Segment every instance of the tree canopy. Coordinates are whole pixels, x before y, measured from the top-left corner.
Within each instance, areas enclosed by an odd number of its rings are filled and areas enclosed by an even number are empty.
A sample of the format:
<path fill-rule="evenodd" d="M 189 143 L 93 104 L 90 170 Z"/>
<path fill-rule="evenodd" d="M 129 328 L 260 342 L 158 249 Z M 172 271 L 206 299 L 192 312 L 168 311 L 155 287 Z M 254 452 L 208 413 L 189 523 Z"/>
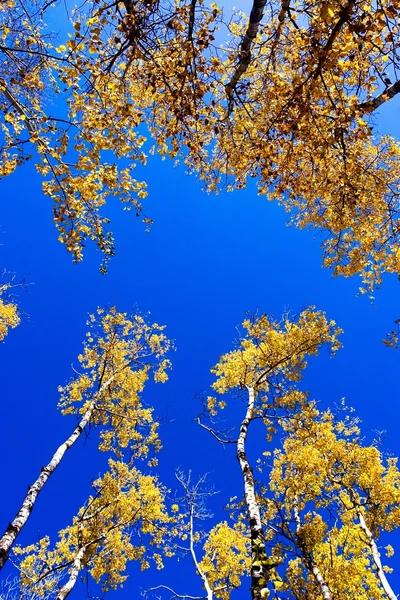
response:
<path fill-rule="evenodd" d="M 298 226 L 315 228 L 323 233 L 324 263 L 340 275 L 361 275 L 366 291 L 380 284 L 384 271 L 398 273 L 398 141 L 375 130 L 374 112 L 398 93 L 398 21 L 400 6 L 395 1 L 349 0 L 345 2 L 280 2 L 255 0 L 248 22 L 242 13 L 224 14 L 220 6 L 197 0 L 173 2 L 87 2 L 72 11 L 72 27 L 60 44 L 45 21 L 52 3 L 20 3 L 10 0 L 1 5 L 1 55 L 2 123 L 1 174 L 6 177 L 32 156 L 43 178 L 43 191 L 54 200 L 54 218 L 61 240 L 77 261 L 82 259 L 85 239 L 94 239 L 106 259 L 114 253 L 113 238 L 101 209 L 109 197 L 115 196 L 140 216 L 147 184 L 132 177 L 135 165 L 146 162 L 150 151 L 182 160 L 203 179 L 208 190 L 244 188 L 249 177 L 256 177 L 259 193 L 282 204 Z"/>
<path fill-rule="evenodd" d="M 17 583 L 0 587 L 1 600 L 12 600 L 15 585 L 21 598 L 62 600 L 93 584 L 96 596 L 125 586 L 132 570 L 143 598 L 320 600 L 362 599 L 395 600 L 399 579 L 391 576 L 392 534 L 400 526 L 400 474 L 396 459 L 386 453 L 380 439 L 372 440 L 340 397 L 333 406 L 328 382 L 317 399 L 309 390 L 323 355 L 341 355 L 343 330 L 329 315 L 339 304 L 333 296 L 327 313 L 294 292 L 298 312 L 287 310 L 270 265 L 276 260 L 281 273 L 292 268 L 278 255 L 260 259 L 251 223 L 243 237 L 244 264 L 219 265 L 220 277 L 232 297 L 245 287 L 255 303 L 260 280 L 269 280 L 267 304 L 276 296 L 283 305 L 275 317 L 268 305 L 246 315 L 230 348 L 216 330 L 211 353 L 204 352 L 203 337 L 229 308 L 227 295 L 223 307 L 208 280 L 198 282 L 198 292 L 218 316 L 195 326 L 200 307 L 193 294 L 177 318 L 187 337 L 185 365 L 197 362 L 212 371 L 189 414 L 203 438 L 185 437 L 188 400 L 175 382 L 175 415 L 161 413 L 155 383 L 169 383 L 175 337 L 147 315 L 114 307 L 115 278 L 107 287 L 107 301 L 90 316 L 83 347 L 68 383 L 58 389 L 61 414 L 74 424 L 61 435 L 45 461 L 37 464 L 34 479 L 5 520 L 0 545 L 0 569 L 19 573 Z M 50 200 L 58 238 L 78 264 L 86 257 L 87 242 L 100 251 L 100 271 L 107 282 L 110 258 L 116 253 L 110 217 L 117 199 L 152 231 L 153 218 L 148 186 L 164 158 L 184 167 L 211 196 L 250 188 L 285 209 L 292 224 L 319 235 L 324 266 L 335 276 L 358 277 L 361 292 L 370 296 L 395 273 L 400 278 L 399 164 L 400 146 L 394 134 L 381 133 L 378 111 L 394 103 L 399 92 L 400 3 L 396 0 L 256 0 L 243 12 L 201 0 L 85 0 L 77 7 L 51 0 L 5 0 L 0 5 L 0 178 L 29 174 Z M 169 264 L 169 244 L 160 245 L 148 281 L 137 265 L 146 264 L 150 246 L 141 241 L 118 276 L 128 302 L 128 280 L 161 310 L 176 305 L 194 268 L 188 262 L 171 288 L 155 287 Z M 29 378 L 31 387 L 10 427 L 17 436 L 25 405 L 35 400 L 43 435 L 34 429 L 12 471 L 18 479 L 25 477 L 24 462 L 54 432 L 41 409 L 37 386 L 53 379 L 51 364 L 62 370 L 63 345 L 51 348 L 52 331 L 42 334 L 49 342 L 41 367 Z M 26 324 L 15 294 L 16 278 L 4 271 L 0 289 L 0 339 L 7 346 Z M 62 513 L 55 529 L 51 514 L 45 515 L 35 535 L 30 524 L 48 489 L 57 491 L 52 504 Z M 215 511 L 213 473 L 205 474 L 208 457 L 217 469 L 223 446 L 229 471 L 221 476 L 224 498 Z M 362 397 L 384 370 L 372 349 L 363 373 Z M 78 331 L 75 318 L 52 306 L 49 327 L 69 335 L 67 321 Z M 43 231 L 34 220 L 26 224 L 43 259 L 58 268 L 41 239 Z M 224 241 L 207 252 L 207 238 L 198 245 L 205 262 L 217 261 Z M 197 241 L 184 215 L 179 226 L 189 228 L 189 243 L 179 254 L 189 253 Z M 398 326 L 386 338 L 382 352 L 398 346 Z M 80 306 L 86 306 L 90 279 L 80 281 Z M 353 331 L 353 341 L 361 355 L 367 334 Z M 177 357 L 180 383 L 193 378 Z M 179 579 L 180 564 L 191 565 L 189 581 Z M 64 513 L 66 491 L 80 496 Z M 192 456 L 198 476 L 180 465 Z M 162 572 L 145 580 L 140 573 L 152 568 Z M 91 480 L 81 485 L 78 464 Z M 292 246 L 287 262 L 295 264 L 297 248 Z M 29 202 L 26 198 L 18 222 L 23 223 Z M 265 245 L 272 230 L 263 221 Z M 221 235 L 229 228 L 229 205 Z M 169 578 L 160 570 L 174 563 Z M 189 449 L 195 438 L 198 446 L 193 457 Z M 169 182 L 162 181 L 158 192 L 166 192 Z M 176 460 L 163 462 L 163 450 Z M 208 222 L 216 218 L 210 203 Z M 64 466 L 75 455 L 75 468 Z M 307 258 L 300 276 L 307 277 Z M 192 390 L 203 381 L 191 381 Z"/>

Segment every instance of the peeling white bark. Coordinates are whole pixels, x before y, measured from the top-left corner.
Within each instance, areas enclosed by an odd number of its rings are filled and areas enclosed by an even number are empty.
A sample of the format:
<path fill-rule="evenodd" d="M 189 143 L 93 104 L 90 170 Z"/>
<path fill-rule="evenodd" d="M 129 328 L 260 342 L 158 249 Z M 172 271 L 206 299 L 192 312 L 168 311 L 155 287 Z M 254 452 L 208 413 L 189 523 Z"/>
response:
<path fill-rule="evenodd" d="M 10 551 L 18 536 L 28 519 L 32 511 L 38 495 L 50 477 L 59 465 L 66 452 L 78 439 L 83 431 L 90 421 L 95 408 L 96 402 L 101 393 L 111 384 L 115 377 L 113 374 L 101 387 L 94 396 L 87 410 L 79 423 L 67 440 L 57 449 L 49 463 L 41 470 L 40 474 L 34 483 L 30 486 L 21 506 L 14 519 L 8 526 L 0 541 L 0 571 L 6 563 Z"/>

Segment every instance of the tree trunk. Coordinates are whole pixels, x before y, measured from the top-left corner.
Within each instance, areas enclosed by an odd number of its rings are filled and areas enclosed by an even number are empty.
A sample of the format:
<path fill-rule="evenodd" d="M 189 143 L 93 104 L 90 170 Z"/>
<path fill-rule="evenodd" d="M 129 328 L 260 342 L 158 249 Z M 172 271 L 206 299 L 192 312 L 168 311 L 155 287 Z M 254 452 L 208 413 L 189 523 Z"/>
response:
<path fill-rule="evenodd" d="M 202 581 L 207 594 L 207 600 L 213 600 L 213 593 L 206 575 L 202 570 L 199 565 L 196 555 L 194 547 L 194 534 L 193 511 L 193 506 L 190 509 L 190 552 L 193 562 L 198 573 Z M 62 600 L 60 599 L 56 598 L 58 600 Z"/>
<path fill-rule="evenodd" d="M 263 17 L 264 9 L 267 0 L 254 0 L 250 15 L 247 29 L 239 50 L 239 62 L 231 79 L 225 88 L 228 97 L 231 101 L 233 92 L 238 82 L 250 64 L 251 56 L 251 47 L 254 40 L 257 35 L 260 23 Z M 231 106 L 229 111 L 231 111 Z"/>
<path fill-rule="evenodd" d="M 267 588 L 267 584 L 269 579 L 269 569 L 271 565 L 265 550 L 265 540 L 261 520 L 260 512 L 255 493 L 255 489 L 253 473 L 246 454 L 245 445 L 247 437 L 249 425 L 253 418 L 253 412 L 255 400 L 255 393 L 253 387 L 247 387 L 248 391 L 248 403 L 245 417 L 241 424 L 240 431 L 237 443 L 237 458 L 243 475 L 245 500 L 248 512 L 251 538 L 251 550 L 252 554 L 251 575 L 251 592 L 253 600 L 258 600 L 262 598 L 262 590 Z"/>
<path fill-rule="evenodd" d="M 367 538 L 368 544 L 371 550 L 372 555 L 373 559 L 377 572 L 378 577 L 385 592 L 388 599 L 391 600 L 397 600 L 397 595 L 395 595 L 386 577 L 380 558 L 380 554 L 373 536 L 366 523 L 361 511 L 357 511 L 358 517 L 360 522 L 360 526 Z"/>
<path fill-rule="evenodd" d="M 65 584 L 59 591 L 56 597 L 56 600 L 64 600 L 70 593 L 75 585 L 80 571 L 82 567 L 82 562 L 86 548 L 86 546 L 82 546 L 79 550 L 75 557 L 68 581 Z"/>
<path fill-rule="evenodd" d="M 8 526 L 0 540 L 0 571 L 8 559 L 9 553 L 19 534 L 26 523 L 33 509 L 35 503 L 40 492 L 50 477 L 59 465 L 67 450 L 77 441 L 84 429 L 90 421 L 99 395 L 110 385 L 116 375 L 112 375 L 101 387 L 96 393 L 82 419 L 67 440 L 57 449 L 49 463 L 44 467 L 42 467 L 40 474 L 34 483 L 30 486 L 21 506 L 14 519 Z"/>
<path fill-rule="evenodd" d="M 300 550 L 303 555 L 306 566 L 312 573 L 320 589 L 323 599 L 324 600 L 332 600 L 330 590 L 319 569 L 311 553 L 306 550 L 300 536 L 301 523 L 300 518 L 298 507 L 297 497 L 296 495 L 294 506 L 294 515 L 296 523 L 296 528 L 297 542 Z"/>

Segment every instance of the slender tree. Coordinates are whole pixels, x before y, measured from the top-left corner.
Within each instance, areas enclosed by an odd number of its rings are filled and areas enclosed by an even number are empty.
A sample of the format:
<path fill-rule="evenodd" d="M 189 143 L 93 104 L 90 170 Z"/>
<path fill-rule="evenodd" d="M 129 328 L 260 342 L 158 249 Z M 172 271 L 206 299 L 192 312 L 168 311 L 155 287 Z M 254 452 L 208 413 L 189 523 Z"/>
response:
<path fill-rule="evenodd" d="M 235 518 L 234 531 L 247 532 L 251 554 L 249 566 L 252 598 L 268 598 L 272 593 L 281 600 L 292 598 L 300 600 L 307 598 L 329 600 L 345 597 L 375 598 L 393 600 L 397 597 L 387 577 L 388 568 L 384 567 L 379 548 L 379 537 L 383 534 L 400 526 L 400 475 L 396 459 L 384 459 L 376 446 L 368 446 L 363 443 L 357 421 L 349 415 L 339 419 L 330 411 L 319 412 L 315 403 L 292 384 L 300 380 L 306 354 L 316 354 L 321 344 L 328 344 L 333 351 L 338 348 L 337 331 L 322 314 L 307 310 L 294 321 L 287 320 L 279 324 L 265 317 L 244 323 L 245 332 L 236 349 L 224 355 L 212 370 L 218 376 L 213 388 L 223 395 L 219 398 L 208 397 L 206 410 L 198 420 L 221 443 L 235 443 L 244 486 L 243 500 L 229 504 Z M 239 425 L 237 438 L 228 438 L 226 432 L 218 430 L 217 415 L 230 408 L 237 422 L 237 403 L 241 389 L 245 399 L 245 413 Z M 267 444 L 261 444 L 257 461 L 249 457 L 254 454 L 255 440 L 250 425 L 257 420 L 264 424 Z M 273 453 L 267 447 L 273 438 L 278 446 Z M 246 549 L 242 548 L 240 558 L 246 562 Z M 247 448 L 253 438 L 251 455 Z M 387 546 L 388 557 L 394 550 Z M 214 562 L 218 551 L 214 545 L 214 554 Z M 203 564 L 211 564 L 208 556 Z"/>
<path fill-rule="evenodd" d="M 64 414 L 75 414 L 79 416 L 79 422 L 70 435 L 55 452 L 50 461 L 41 471 L 37 479 L 30 487 L 13 521 L 9 524 L 0 540 L 0 569 L 5 565 L 11 549 L 32 511 L 38 496 L 50 477 L 58 467 L 65 454 L 90 425 L 101 427 L 99 449 L 114 452 L 118 457 L 127 451 L 134 457 L 147 457 L 152 448 L 157 450 L 160 445 L 157 433 L 157 424 L 153 422 L 152 410 L 143 406 L 140 395 L 151 372 L 155 381 L 166 381 L 169 363 L 165 356 L 171 345 L 163 332 L 164 328 L 156 324 L 148 325 L 142 316 L 136 315 L 132 319 L 112 308 L 108 313 L 99 308 L 96 316 L 92 315 L 89 322 L 90 326 L 82 354 L 79 358 L 83 371 L 61 391 L 60 408 Z"/>
<path fill-rule="evenodd" d="M 355 418 L 337 420 L 330 411 L 320 413 L 314 403 L 308 403 L 300 414 L 285 422 L 282 448 L 275 452 L 272 470 L 268 467 L 268 482 L 264 488 L 263 510 L 270 535 L 270 543 L 282 554 L 283 576 L 282 597 L 321 597 L 325 600 L 341 597 L 375 598 L 393 600 L 397 597 L 390 584 L 378 548 L 378 541 L 382 532 L 392 530 L 400 525 L 400 474 L 395 459 L 384 460 L 377 447 L 363 445 Z M 389 557 L 393 549 L 387 547 Z"/>
<path fill-rule="evenodd" d="M 110 469 L 103 477 L 94 482 L 95 493 L 80 510 L 70 526 L 60 531 L 59 539 L 54 548 L 50 550 L 50 539 L 45 538 L 36 544 L 24 549 L 17 548 L 15 553 L 25 555 L 20 565 L 22 586 L 34 592 L 42 589 L 47 581 L 57 600 L 64 600 L 72 591 L 78 579 L 79 573 L 85 568 L 96 582 L 101 582 L 104 591 L 119 587 L 126 579 L 125 573 L 128 562 L 134 560 L 140 561 L 142 569 L 148 568 L 151 557 L 155 561 L 158 567 L 162 567 L 162 558 L 159 552 L 167 535 L 167 525 L 172 520 L 167 514 L 165 504 L 165 490 L 154 476 L 146 475 L 136 468 L 119 461 L 110 460 Z M 56 571 L 60 574 L 56 582 L 52 576 Z"/>
<path fill-rule="evenodd" d="M 271 433 L 272 429 L 269 411 L 279 411 L 294 410 L 297 405 L 304 402 L 304 396 L 292 388 L 294 382 L 299 380 L 306 365 L 306 356 L 317 354 L 322 345 L 328 345 L 334 352 L 339 346 L 338 337 L 340 330 L 321 313 L 311 308 L 302 312 L 297 319 L 290 320 L 286 318 L 280 323 L 271 320 L 265 315 L 252 321 L 246 320 L 243 324 L 245 333 L 237 348 L 222 356 L 219 362 L 211 371 L 218 377 L 212 388 L 221 394 L 236 393 L 242 389 L 246 395 L 245 413 L 241 421 L 236 442 L 236 454 L 242 474 L 244 489 L 244 497 L 251 543 L 251 594 L 253 599 L 265 598 L 269 592 L 268 587 L 271 580 L 275 580 L 275 559 L 267 554 L 265 525 L 263 524 L 253 467 L 248 455 L 247 444 L 250 424 L 257 419 L 261 419 Z M 208 411 L 215 415 L 227 405 L 226 401 L 208 397 Z"/>
<path fill-rule="evenodd" d="M 176 555 L 190 559 L 202 585 L 205 595 L 190 595 L 178 592 L 170 586 L 162 584 L 152 587 L 145 592 L 145 598 L 178 598 L 190 600 L 229 600 L 233 591 L 241 586 L 241 579 L 250 566 L 249 541 L 244 528 L 238 527 L 225 521 L 218 523 L 207 532 L 203 523 L 209 522 L 213 516 L 206 504 L 217 492 L 210 488 L 207 481 L 208 477 L 203 475 L 194 483 L 191 471 L 187 476 L 179 469 L 176 474 L 177 480 L 183 488 L 184 494 L 175 498 L 176 502 L 170 507 L 176 516 L 174 527 L 176 539 L 172 546 Z"/>

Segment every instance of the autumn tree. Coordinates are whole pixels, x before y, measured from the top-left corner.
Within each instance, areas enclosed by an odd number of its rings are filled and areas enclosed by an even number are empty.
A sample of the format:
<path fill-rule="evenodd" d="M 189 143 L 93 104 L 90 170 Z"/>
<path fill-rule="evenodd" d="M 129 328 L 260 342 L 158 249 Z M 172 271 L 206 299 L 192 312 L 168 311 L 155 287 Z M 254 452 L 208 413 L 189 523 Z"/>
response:
<path fill-rule="evenodd" d="M 89 327 L 82 354 L 78 357 L 82 371 L 65 388 L 60 388 L 61 398 L 59 405 L 64 415 L 72 414 L 78 416 L 79 421 L 69 437 L 58 448 L 47 465 L 42 468 L 36 481 L 30 486 L 18 512 L 0 539 L 0 569 L 5 565 L 12 547 L 31 514 L 39 493 L 57 468 L 67 452 L 87 428 L 92 426 L 99 428 L 99 450 L 110 452 L 118 458 L 128 455 L 129 461 L 143 458 L 152 463 L 151 453 L 161 448 L 157 432 L 158 424 L 153 421 L 152 409 L 143 404 L 141 397 L 145 384 L 151 375 L 156 382 L 164 382 L 167 378 L 167 369 L 171 366 L 166 356 L 171 344 L 163 332 L 164 327 L 154 324 L 148 324 L 140 314 L 131 318 L 113 308 L 106 312 L 100 308 L 89 320 Z"/>
<path fill-rule="evenodd" d="M 228 69 L 229 77 L 226 87 L 228 110 L 205 177 L 213 188 L 217 174 L 230 179 L 232 188 L 245 186 L 249 176 L 257 178 L 260 193 L 283 204 L 297 226 L 316 228 L 324 233 L 324 262 L 337 274 L 362 276 L 364 289 L 371 289 L 380 283 L 383 272 L 399 272 L 398 206 L 398 142 L 390 136 L 381 136 L 377 133 L 374 112 L 398 93 L 398 40 L 397 21 L 400 7 L 397 2 L 369 2 L 349 0 L 345 2 L 254 2 L 245 36 Z"/>
<path fill-rule="evenodd" d="M 15 553 L 24 557 L 19 566 L 21 573 L 21 586 L 40 596 L 43 589 L 54 594 L 57 600 L 64 600 L 72 591 L 78 579 L 79 573 L 85 568 L 96 582 L 101 582 L 103 591 L 119 587 L 125 581 L 127 562 L 135 560 L 140 561 L 142 571 L 149 566 L 149 560 L 153 559 L 159 569 L 162 565 L 162 556 L 159 551 L 168 533 L 167 525 L 173 520 L 168 516 L 165 505 L 165 490 L 159 483 L 156 477 L 143 473 L 135 467 L 121 461 L 109 460 L 109 472 L 93 483 L 95 492 L 79 511 L 72 524 L 59 532 L 59 539 L 54 548 L 50 548 L 50 540 L 47 536 L 35 544 L 24 549 L 16 548 Z M 168 556 L 172 554 L 166 545 L 164 549 Z M 52 576 L 55 572 L 59 573 L 57 582 Z"/>
<path fill-rule="evenodd" d="M 264 316 L 244 322 L 244 334 L 233 351 L 223 355 L 212 371 L 218 377 L 212 387 L 221 395 L 209 398 L 198 422 L 221 444 L 235 444 L 244 486 L 243 499 L 233 500 L 228 505 L 233 521 L 229 529 L 241 538 L 247 535 L 249 546 L 242 546 L 229 558 L 225 551 L 223 566 L 218 565 L 218 557 L 229 537 L 223 530 L 225 524 L 218 524 L 209 536 L 204 547 L 213 550 L 200 563 L 202 580 L 207 575 L 207 598 L 229 598 L 233 588 L 219 588 L 221 571 L 241 565 L 240 578 L 247 572 L 242 568 L 247 564 L 251 575 L 251 598 L 306 598 L 330 600 L 345 597 L 375 598 L 393 600 L 397 597 L 388 579 L 389 568 L 384 565 L 378 543 L 382 534 L 400 526 L 400 475 L 395 458 L 385 459 L 376 444 L 368 446 L 361 436 L 358 421 L 351 413 L 322 411 L 298 387 L 306 362 L 306 354 L 316 354 L 324 343 L 334 352 L 339 346 L 337 338 L 340 331 L 321 313 L 309 308 L 292 321 L 287 318 L 278 323 Z M 262 422 L 264 442 L 255 442 L 256 431 L 248 426 Z M 230 430 L 222 428 L 222 413 L 229 411 L 234 416 L 228 420 Z M 244 399 L 244 418 L 238 423 L 238 402 Z M 392 555 L 394 548 L 387 546 L 387 557 Z M 257 446 L 258 459 L 251 459 Z"/>
<path fill-rule="evenodd" d="M 348 416 L 339 419 L 330 411 L 320 412 L 314 403 L 307 403 L 302 412 L 283 422 L 284 438 L 282 447 L 274 452 L 272 468 L 266 465 L 269 481 L 262 490 L 263 517 L 268 531 L 269 543 L 280 556 L 282 579 L 280 598 L 321 597 L 325 600 L 344 597 L 375 598 L 393 600 L 397 597 L 388 580 L 387 573 L 392 571 L 383 564 L 378 544 L 382 533 L 396 529 L 400 523 L 400 475 L 395 458 L 385 459 L 375 445 L 367 446 L 362 441 L 357 420 Z M 393 547 L 386 546 L 387 557 L 392 555 Z"/>
<path fill-rule="evenodd" d="M 229 501 L 230 516 L 207 530 L 203 523 L 210 515 L 205 502 L 214 493 L 204 487 L 205 477 L 195 482 L 177 472 L 183 495 L 167 499 L 166 491 L 154 474 L 145 471 L 156 464 L 149 453 L 160 446 L 151 410 L 144 408 L 139 397 L 151 369 L 156 380 L 165 380 L 169 362 L 165 354 L 171 345 L 158 325 L 147 325 L 142 317 L 130 318 L 113 310 L 91 317 L 92 325 L 80 361 L 85 371 L 62 390 L 61 408 L 85 416 L 88 410 L 94 411 L 88 422 L 100 427 L 99 449 L 111 453 L 108 472 L 93 483 L 94 491 L 68 526 L 60 531 L 56 544 L 46 537 L 36 544 L 14 551 L 20 557 L 22 591 L 36 596 L 51 595 L 62 600 L 72 591 L 83 568 L 107 591 L 124 583 L 128 561 L 139 561 L 144 569 L 153 561 L 160 568 L 164 556 L 188 555 L 204 587 L 207 600 L 228 600 L 250 574 L 250 596 L 256 600 L 270 597 L 331 600 L 356 594 L 363 598 L 396 599 L 378 546 L 381 535 L 400 526 L 400 476 L 395 459 L 385 460 L 376 446 L 364 445 L 357 422 L 352 417 L 338 418 L 332 411 L 321 411 L 299 387 L 309 356 L 317 355 L 324 345 L 333 353 L 339 348 L 340 329 L 312 306 L 294 317 L 285 316 L 278 322 L 264 315 L 243 321 L 243 331 L 234 349 L 223 355 L 212 371 L 216 377 L 213 387 L 217 395 L 208 397 L 198 423 L 223 444 L 234 444 L 243 482 L 243 499 Z M 31 487 L 20 511 L 2 540 L 7 541 L 25 522 L 42 487 L 52 472 L 51 463 L 44 469 L 45 477 Z M 147 597 L 199 598 L 162 583 L 147 590 Z M 258 445 L 258 460 L 248 448 L 257 423 L 262 424 L 264 444 Z M 232 411 L 235 434 L 229 434 L 218 426 L 220 415 Z M 103 395 L 100 385 L 112 377 Z M 388 557 L 394 551 L 387 546 Z M 274 439 L 278 447 L 272 452 Z"/>
<path fill-rule="evenodd" d="M 214 488 L 210 487 L 207 475 L 199 477 L 197 481 L 193 481 L 193 475 L 191 471 L 186 475 L 178 469 L 176 477 L 183 491 L 183 496 L 178 489 L 175 501 L 171 506 L 171 512 L 175 514 L 174 527 L 175 540 L 172 535 L 170 545 L 176 556 L 190 559 L 207 596 L 199 596 L 189 595 L 182 590 L 178 592 L 176 586 L 160 584 L 150 588 L 144 594 L 146 598 L 180 598 L 190 600 L 200 600 L 200 598 L 229 600 L 233 591 L 241 586 L 241 579 L 248 570 L 250 566 L 249 540 L 243 527 L 237 526 L 233 521 L 230 525 L 227 521 L 220 522 L 210 529 L 207 528 L 213 516 L 208 506 L 209 499 L 218 493 Z"/>
<path fill-rule="evenodd" d="M 133 179 L 132 168 L 147 161 L 149 150 L 185 161 L 190 170 L 199 174 L 209 190 L 243 188 L 249 177 L 256 177 L 260 193 L 283 204 L 297 226 L 315 228 L 324 234 L 323 248 L 325 264 L 341 275 L 361 274 L 364 291 L 379 285 L 383 272 L 399 272 L 398 179 L 398 144 L 394 138 L 376 133 L 375 112 L 399 93 L 397 48 L 400 40 L 397 25 L 400 8 L 397 1 L 347 0 L 343 2 L 254 0 L 249 18 L 225 14 L 217 4 L 206 5 L 199 0 L 168 2 L 86 2 L 74 12 L 73 27 L 63 44 L 51 37 L 45 22 L 49 4 L 8 2 L 1 3 L 0 73 L 2 125 L 1 172 L 4 177 L 33 156 L 44 179 L 43 191 L 54 200 L 54 216 L 61 240 L 76 260 L 81 260 L 85 239 L 95 240 L 107 260 L 114 252 L 113 240 L 100 209 L 111 195 L 141 214 L 143 198 L 147 195 L 145 182 Z M 49 110 L 47 94 L 55 95 L 60 111 Z M 153 151 L 146 143 L 146 134 L 154 141 Z"/>
<path fill-rule="evenodd" d="M 203 0 L 86 2 L 73 12 L 70 30 L 62 40 L 51 34 L 50 2 L 6 0 L 0 4 L 0 177 L 9 176 L 32 158 L 43 181 L 43 192 L 54 201 L 54 218 L 60 241 L 78 262 L 88 240 L 95 242 L 106 260 L 114 254 L 114 242 L 102 207 L 114 196 L 150 225 L 141 205 L 147 195 L 146 182 L 133 177 L 135 166 L 145 165 L 151 153 L 183 161 L 210 191 L 240 189 L 255 177 L 259 193 L 283 205 L 296 225 L 322 231 L 324 262 L 336 275 L 360 275 L 364 292 L 381 284 L 383 273 L 399 273 L 399 144 L 392 136 L 380 136 L 376 129 L 376 111 L 398 94 L 399 1 L 391 0 L 298 1 L 254 0 L 249 18 L 242 14 L 227 15 L 217 3 L 205 4 Z M 244 487 L 244 501 L 234 508 L 239 515 L 236 524 L 219 523 L 199 541 L 195 528 L 196 505 L 190 483 L 182 479 L 186 497 L 177 532 L 186 535 L 184 550 L 191 557 L 209 598 L 228 599 L 248 567 L 253 600 L 273 594 L 283 598 L 336 598 L 357 593 L 360 597 L 395 598 L 376 545 L 382 532 L 398 527 L 399 479 L 395 461 L 385 462 L 376 448 L 363 446 L 356 427 L 316 408 L 298 387 L 308 356 L 317 354 L 323 344 L 337 351 L 339 330 L 320 312 L 308 308 L 297 317 L 276 322 L 264 316 L 246 320 L 237 348 L 222 356 L 215 368 L 214 390 L 199 421 L 219 442 L 234 444 Z M 111 454 L 108 472 L 94 483 L 94 492 L 53 546 L 47 539 L 25 551 L 23 585 L 40 594 L 53 590 L 61 600 L 71 592 L 83 567 L 108 589 L 123 583 L 127 559 L 146 561 L 150 542 L 162 552 L 170 519 L 165 508 L 165 490 L 154 475 L 142 472 L 136 465 L 141 458 L 150 463 L 160 444 L 152 414 L 140 397 L 151 372 L 156 381 L 165 381 L 170 344 L 159 325 L 112 311 L 93 317 L 76 378 L 61 390 L 60 406 L 64 414 L 75 414 L 80 421 L 31 486 L 16 516 L 0 540 L 0 568 L 33 509 L 37 496 L 68 450 L 89 426 L 99 428 L 99 449 Z M 248 451 L 249 427 L 256 421 L 263 425 L 268 442 L 279 432 L 283 444 L 272 458 L 253 464 Z M 221 412 L 237 404 L 238 396 L 245 399 L 234 437 L 219 429 L 215 421 Z M 2 295 L 0 299 L 0 340 L 18 323 L 17 308 Z M 255 464 L 261 469 L 260 483 L 255 479 Z M 395 330 L 387 343 L 398 344 Z M 146 549 L 138 539 L 146 535 Z M 159 565 L 161 556 L 150 552 Z"/>
<path fill-rule="evenodd" d="M 299 409 L 305 402 L 305 396 L 295 388 L 295 383 L 299 381 L 306 366 L 306 357 L 318 354 L 320 347 L 327 344 L 333 353 L 339 346 L 338 336 L 341 331 L 322 313 L 310 308 L 305 310 L 294 319 L 284 318 L 281 323 L 270 319 L 265 315 L 253 320 L 248 319 L 243 323 L 244 335 L 239 341 L 237 348 L 222 356 L 212 372 L 217 376 L 212 388 L 222 396 L 220 400 L 215 397 L 208 397 L 206 411 L 207 421 L 199 417 L 199 423 L 209 430 L 221 442 L 227 441 L 218 434 L 212 420 L 230 404 L 237 393 L 242 391 L 245 395 L 244 413 L 237 428 L 236 453 L 243 479 L 244 495 L 251 547 L 251 595 L 253 599 L 265 598 L 269 592 L 268 586 L 275 573 L 275 564 L 273 556 L 268 555 L 266 545 L 266 531 L 262 519 L 260 501 L 257 495 L 254 467 L 248 457 L 247 444 L 250 423 L 259 419 L 265 424 L 267 439 L 276 429 L 275 420 Z"/>
<path fill-rule="evenodd" d="M 81 260 L 84 243 L 87 238 L 95 240 L 107 260 L 114 252 L 112 236 L 107 230 L 107 219 L 98 212 L 109 196 L 116 196 L 129 208 L 141 213 L 141 201 L 147 195 L 146 184 L 133 178 L 132 171 L 137 163 L 145 163 L 147 159 L 143 149 L 146 139 L 139 129 L 151 116 L 144 113 L 165 90 L 166 107 L 188 94 L 186 107 L 177 108 L 178 112 L 188 114 L 198 91 L 197 81 L 204 79 L 200 69 L 195 77 L 196 65 L 203 70 L 206 61 L 200 56 L 209 42 L 209 30 L 219 11 L 203 8 L 195 24 L 195 3 L 171 5 L 167 3 L 131 2 L 108 4 L 85 3 L 82 10 L 75 12 L 73 33 L 65 44 L 56 43 L 47 33 L 42 16 L 49 4 L 17 4 L 12 0 L 2 4 L 0 10 L 1 53 L 0 82 L 3 99 L 1 106 L 3 139 L 0 155 L 2 177 L 9 174 L 31 157 L 35 156 L 37 169 L 45 178 L 42 190 L 54 200 L 54 216 L 61 240 L 76 260 Z M 53 115 L 48 109 L 44 86 L 58 98 L 63 113 Z M 167 131 L 161 152 L 167 152 L 166 140 L 171 135 Z M 120 167 L 118 163 L 122 157 L 126 166 Z M 175 72 L 176 81 L 171 80 L 171 72 Z M 167 94 L 170 81 L 173 89 Z M 111 157 L 111 162 L 105 160 L 105 156 Z"/>

